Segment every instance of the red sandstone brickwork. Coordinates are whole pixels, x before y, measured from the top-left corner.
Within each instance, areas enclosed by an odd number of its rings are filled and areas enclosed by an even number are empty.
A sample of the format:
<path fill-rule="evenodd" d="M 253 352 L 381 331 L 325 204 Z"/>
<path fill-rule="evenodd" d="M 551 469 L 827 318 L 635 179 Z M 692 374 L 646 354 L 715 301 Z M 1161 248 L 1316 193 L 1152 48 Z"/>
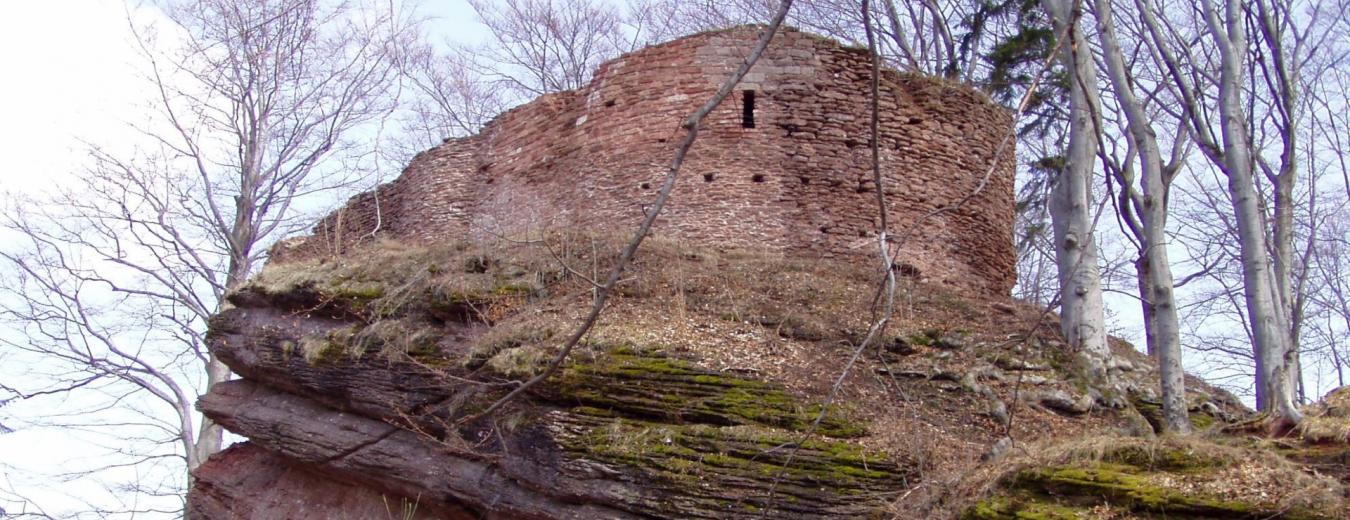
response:
<path fill-rule="evenodd" d="M 310 238 L 277 249 L 278 256 L 340 251 L 347 244 L 380 234 L 412 240 L 465 236 L 515 235 L 548 227 L 633 228 L 654 198 L 680 135 L 679 124 L 712 94 L 749 51 L 761 28 L 743 27 L 691 36 L 631 53 L 602 65 L 587 88 L 544 96 L 498 116 L 475 137 L 452 140 L 416 156 L 399 179 L 352 199 L 345 208 L 321 221 Z M 783 30 L 734 94 L 711 114 L 685 164 L 680 180 L 654 232 L 698 244 L 766 246 L 796 255 L 828 257 L 874 255 L 872 241 L 878 217 L 870 165 L 868 84 L 870 67 L 867 52 L 799 31 Z M 973 89 L 939 80 L 884 71 L 881 89 L 881 150 L 893 235 L 906 237 L 899 260 L 924 279 L 991 294 L 1008 294 L 1014 281 L 1012 240 L 1014 159 L 1011 139 L 994 155 L 1013 128 L 1010 114 Z M 754 91 L 753 128 L 744 126 L 746 91 Z M 965 204 L 915 225 L 920 217 L 968 198 Z"/>

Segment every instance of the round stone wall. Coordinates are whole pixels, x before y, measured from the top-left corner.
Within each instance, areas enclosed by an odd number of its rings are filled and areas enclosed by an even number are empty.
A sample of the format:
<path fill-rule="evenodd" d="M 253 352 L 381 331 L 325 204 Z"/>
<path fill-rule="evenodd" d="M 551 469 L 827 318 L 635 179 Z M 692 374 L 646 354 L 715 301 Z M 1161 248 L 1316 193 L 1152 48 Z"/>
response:
<path fill-rule="evenodd" d="M 429 239 L 460 234 L 482 237 L 561 227 L 594 229 L 635 227 L 654 198 L 681 136 L 680 122 L 707 100 L 747 54 L 761 28 L 743 27 L 691 36 L 631 53 L 603 65 L 588 88 L 545 96 L 501 115 L 472 138 L 454 140 L 418 156 L 399 179 L 375 192 L 354 199 L 342 224 L 330 217 L 315 230 L 340 229 L 345 237 L 370 235 L 373 199 L 383 201 L 380 232 L 406 238 Z M 683 168 L 678 185 L 653 232 L 697 244 L 768 247 L 798 256 L 874 258 L 878 211 L 870 158 L 868 53 L 790 28 L 781 32 L 735 93 L 709 116 Z M 895 251 L 905 274 L 981 293 L 1007 295 L 1014 281 L 1012 120 L 1008 112 L 971 88 L 937 79 L 889 72 L 883 72 L 880 97 L 881 161 Z"/>

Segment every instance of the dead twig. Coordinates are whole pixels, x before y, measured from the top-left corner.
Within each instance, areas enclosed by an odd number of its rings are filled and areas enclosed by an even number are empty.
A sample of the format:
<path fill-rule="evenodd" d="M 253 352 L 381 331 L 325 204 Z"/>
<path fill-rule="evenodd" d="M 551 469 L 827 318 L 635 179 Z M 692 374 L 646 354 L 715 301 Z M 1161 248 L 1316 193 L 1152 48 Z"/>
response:
<path fill-rule="evenodd" d="M 870 95 L 870 120 L 872 173 L 876 188 L 878 210 L 880 214 L 877 241 L 884 278 L 873 298 L 872 309 L 872 324 L 863 340 L 858 344 L 833 384 L 813 422 L 792 447 L 782 467 L 775 476 L 769 490 L 768 505 L 761 516 L 768 518 L 776 488 L 790 467 L 800 447 L 814 434 L 836 400 L 846 378 L 863 354 L 885 330 L 894 312 L 896 283 L 894 266 L 901 250 L 912 234 L 928 220 L 946 212 L 956 211 L 983 192 L 999 165 L 998 159 L 1013 140 L 1015 132 L 1008 132 L 990 157 L 990 164 L 974 189 L 956 202 L 927 212 L 906 228 L 892 247 L 889 231 L 888 210 L 885 198 L 884 180 L 880 169 L 879 133 L 880 58 L 872 25 L 870 0 L 863 0 L 861 6 L 863 24 L 871 60 Z M 1063 42 L 1061 38 L 1044 63 L 1021 100 L 1014 117 L 1018 117 L 1024 112 L 1050 64 Z M 780 445 L 768 451 L 774 451 L 788 446 Z"/>
<path fill-rule="evenodd" d="M 557 372 L 570 353 L 595 324 L 628 264 L 649 232 L 668 199 L 678 178 L 681 167 L 698 134 L 701 122 L 731 93 L 762 55 L 783 22 L 792 4 L 792 0 L 782 0 L 777 11 L 755 45 L 738 68 L 704 105 L 688 117 L 681 127 L 686 133 L 671 162 L 667 176 L 656 199 L 647 211 L 647 215 L 611 270 L 605 284 L 599 288 L 590 310 L 582 322 L 569 338 L 544 371 L 530 379 L 477 414 L 464 418 L 460 423 L 467 424 L 490 415 L 519 395 L 546 380 Z"/>

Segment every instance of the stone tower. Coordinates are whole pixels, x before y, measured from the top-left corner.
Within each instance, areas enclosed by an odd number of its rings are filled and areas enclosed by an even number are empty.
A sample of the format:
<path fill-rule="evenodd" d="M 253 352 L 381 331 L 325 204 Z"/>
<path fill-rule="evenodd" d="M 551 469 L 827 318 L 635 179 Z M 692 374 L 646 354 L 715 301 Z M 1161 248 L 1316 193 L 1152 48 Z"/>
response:
<path fill-rule="evenodd" d="M 752 47 L 762 27 L 747 26 L 693 35 L 626 54 L 601 66 L 588 87 L 546 95 L 499 115 L 474 136 L 449 140 L 416 156 L 398 179 L 357 197 L 315 227 L 315 237 L 285 243 L 275 250 L 277 259 L 320 252 L 320 243 L 343 243 L 379 234 L 411 241 L 512 234 L 550 228 L 633 229 L 658 190 L 681 133 L 680 122 L 714 93 Z M 733 95 L 708 116 L 654 233 L 702 245 L 763 246 L 797 257 L 871 257 L 877 218 L 869 148 L 869 58 L 865 49 L 843 47 L 833 40 L 784 28 Z M 899 248 L 899 262 L 905 274 L 985 294 L 1008 295 L 1015 279 L 1012 239 L 1014 163 L 1011 114 L 974 89 L 948 81 L 884 70 L 881 82 L 880 145 L 893 234 L 908 237 Z"/>

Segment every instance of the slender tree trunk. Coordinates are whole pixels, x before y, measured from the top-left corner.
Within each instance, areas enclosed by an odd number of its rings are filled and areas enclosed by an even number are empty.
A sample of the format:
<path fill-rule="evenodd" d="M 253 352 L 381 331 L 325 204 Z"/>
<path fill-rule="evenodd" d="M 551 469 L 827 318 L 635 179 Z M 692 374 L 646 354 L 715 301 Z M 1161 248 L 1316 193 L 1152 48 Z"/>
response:
<path fill-rule="evenodd" d="M 223 443 L 223 429 L 209 418 L 202 417 L 196 443 L 192 448 L 194 455 L 189 461 L 189 470 L 194 469 L 212 455 L 220 451 Z M 211 352 L 205 368 L 208 389 L 219 383 L 229 380 L 231 373 L 230 369 Z"/>
<path fill-rule="evenodd" d="M 1176 433 L 1189 433 L 1191 428 L 1185 396 L 1184 373 L 1181 362 L 1180 329 L 1174 294 L 1174 283 L 1167 247 L 1166 225 L 1168 212 L 1167 197 L 1170 182 L 1151 122 L 1141 103 L 1133 93 L 1120 45 L 1115 34 L 1110 0 L 1094 0 L 1098 23 L 1098 31 L 1102 44 L 1108 74 L 1118 101 L 1126 114 L 1128 135 L 1139 155 L 1142 175 L 1142 202 L 1139 206 L 1143 233 L 1143 242 L 1138 265 L 1150 354 L 1156 356 L 1160 366 L 1164 421 L 1167 430 Z M 1133 190 L 1127 183 L 1122 189 Z"/>
<path fill-rule="evenodd" d="M 1207 25 L 1215 40 L 1224 44 L 1216 46 L 1221 58 L 1219 94 L 1220 127 L 1223 145 L 1223 166 L 1228 178 L 1228 190 L 1236 215 L 1246 300 L 1255 342 L 1259 395 L 1261 409 L 1295 422 L 1302 418 L 1295 406 L 1289 375 L 1289 322 L 1286 309 L 1280 300 L 1278 285 L 1266 241 L 1264 224 L 1253 177 L 1254 164 L 1242 101 L 1243 67 L 1247 44 L 1242 6 L 1238 0 L 1226 0 L 1226 23 L 1221 22 L 1212 4 L 1204 3 Z"/>
<path fill-rule="evenodd" d="M 1148 256 L 1142 250 L 1135 262 L 1137 281 L 1138 295 L 1140 299 L 1141 311 L 1144 321 L 1146 352 L 1148 356 L 1156 359 L 1158 355 L 1158 343 L 1153 325 L 1155 319 L 1153 307 L 1150 303 L 1149 295 L 1153 292 L 1151 286 L 1148 273 L 1150 269 Z"/>
<path fill-rule="evenodd" d="M 1287 383 L 1290 389 L 1298 389 L 1301 379 L 1298 357 L 1299 333 L 1300 321 L 1297 314 L 1301 311 L 1294 285 L 1294 214 L 1298 209 L 1294 200 L 1294 188 L 1297 182 L 1297 153 L 1299 133 L 1296 128 L 1299 108 L 1299 90 L 1294 81 L 1300 74 L 1299 60 L 1290 58 L 1286 50 L 1286 27 L 1290 4 L 1278 1 L 1270 2 L 1259 0 L 1249 6 L 1257 15 L 1259 35 L 1258 48 L 1264 50 L 1266 58 L 1259 68 L 1266 74 L 1271 94 L 1280 108 L 1275 113 L 1281 144 L 1280 164 L 1277 172 L 1265 171 L 1274 188 L 1273 265 L 1277 294 L 1289 326 L 1285 358 Z M 1296 40 L 1293 46 L 1296 54 L 1301 45 Z"/>
<path fill-rule="evenodd" d="M 1297 145 L 1297 132 L 1293 127 L 1293 114 L 1296 109 L 1295 96 L 1292 86 L 1285 85 L 1281 101 L 1288 116 L 1282 136 L 1284 152 L 1281 158 L 1280 170 L 1273 181 L 1275 198 L 1273 239 L 1274 247 L 1273 267 L 1276 287 L 1282 314 L 1287 317 L 1286 351 L 1283 362 L 1287 369 L 1285 373 L 1287 387 L 1296 395 L 1301 379 L 1301 373 L 1299 361 L 1299 320 L 1295 313 L 1300 311 L 1293 284 L 1295 256 L 1293 252 L 1294 230 L 1294 214 L 1297 210 L 1293 193 L 1297 178 L 1297 160 L 1295 152 Z M 1283 48 L 1275 46 L 1272 52 L 1281 53 Z"/>
<path fill-rule="evenodd" d="M 1149 291 L 1147 303 L 1150 308 L 1151 328 L 1156 344 L 1152 349 L 1156 352 L 1160 367 L 1164 417 L 1168 430 L 1177 433 L 1188 433 L 1191 429 L 1185 396 L 1184 373 L 1182 366 L 1178 315 L 1173 292 L 1174 284 L 1167 247 L 1166 224 L 1166 189 L 1160 172 L 1161 162 L 1155 142 L 1151 149 L 1155 161 L 1154 168 L 1146 169 L 1143 181 L 1144 195 L 1144 211 L 1142 217 L 1146 242 L 1143 254 L 1148 260 L 1149 268 L 1145 274 Z"/>
<path fill-rule="evenodd" d="M 237 289 L 245 283 L 252 269 L 252 247 L 256 240 L 256 212 L 252 201 L 255 197 L 247 196 L 236 199 L 236 215 L 230 241 L 231 252 L 224 285 L 225 290 L 217 296 L 217 312 L 227 293 Z M 221 450 L 223 445 L 223 428 L 203 415 L 195 444 L 190 448 L 194 455 L 189 458 L 189 470 L 193 469 Z M 230 380 L 232 372 L 213 352 L 208 352 L 208 359 L 204 367 L 207 378 L 207 392 L 219 383 Z M 248 190 L 257 185 L 257 175 L 246 171 L 241 177 L 243 187 Z"/>
<path fill-rule="evenodd" d="M 1072 0 L 1042 0 L 1042 5 L 1052 16 L 1057 33 L 1069 39 L 1062 47 L 1061 61 L 1070 73 L 1070 129 L 1066 164 L 1057 177 L 1050 194 L 1050 207 L 1060 285 L 1061 329 L 1067 340 L 1077 351 L 1089 374 L 1096 379 L 1104 378 L 1110 353 L 1106 338 L 1104 311 L 1097 255 L 1093 234 L 1092 193 L 1093 175 L 1098 143 L 1095 119 L 1100 107 L 1095 86 L 1095 66 L 1077 27 L 1079 15 Z"/>

